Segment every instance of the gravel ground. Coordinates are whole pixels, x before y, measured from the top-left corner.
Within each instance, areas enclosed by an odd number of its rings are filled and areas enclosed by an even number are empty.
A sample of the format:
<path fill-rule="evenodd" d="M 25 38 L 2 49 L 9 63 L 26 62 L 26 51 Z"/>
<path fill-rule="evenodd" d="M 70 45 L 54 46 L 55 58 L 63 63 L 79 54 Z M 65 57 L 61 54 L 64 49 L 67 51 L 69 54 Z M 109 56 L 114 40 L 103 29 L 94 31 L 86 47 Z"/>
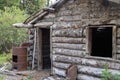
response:
<path fill-rule="evenodd" d="M 42 71 L 15 71 L 13 72 L 13 70 L 11 74 L 9 73 L 8 75 L 2 74 L 4 78 L 4 80 L 42 80 L 43 77 L 45 77 L 49 76 L 50 70 L 46 70 Z M 13 73 L 16 74 L 17 75 L 13 75 Z"/>
<path fill-rule="evenodd" d="M 17 70 L 11 71 L 12 66 L 11 63 L 6 63 L 4 64 L 0 67 L 0 80 L 42 80 L 43 77 L 48 77 L 50 74 L 50 70 L 46 70 L 36 71 L 15 71 Z"/>

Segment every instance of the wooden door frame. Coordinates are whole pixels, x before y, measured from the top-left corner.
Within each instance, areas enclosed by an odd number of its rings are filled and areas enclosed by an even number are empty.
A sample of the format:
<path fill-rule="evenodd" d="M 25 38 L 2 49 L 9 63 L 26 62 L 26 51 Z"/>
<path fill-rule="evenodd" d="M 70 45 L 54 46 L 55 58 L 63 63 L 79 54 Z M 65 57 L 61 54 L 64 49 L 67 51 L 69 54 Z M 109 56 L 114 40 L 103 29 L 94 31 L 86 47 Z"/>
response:
<path fill-rule="evenodd" d="M 43 61 L 42 48 L 42 30 L 43 28 L 38 28 L 38 37 L 37 35 L 38 39 L 37 37 L 39 43 L 37 44 L 39 45 L 38 48 L 38 69 L 41 70 L 43 69 Z M 50 32 L 50 57 L 51 57 L 51 30 Z M 50 28 L 44 28 L 45 29 L 49 29 L 50 31 Z M 52 63 L 51 64 L 52 66 Z M 51 59 L 51 58 L 50 58 L 50 59 Z"/>
<path fill-rule="evenodd" d="M 91 56 L 91 54 L 92 50 L 91 52 L 92 46 L 92 42 L 91 44 L 92 40 L 92 33 L 90 32 L 92 32 L 91 28 L 98 27 L 111 27 L 112 29 L 112 58 L 115 59 L 117 58 L 116 54 L 117 52 L 116 45 L 117 47 L 116 40 L 117 40 L 116 37 L 117 31 L 116 33 L 117 29 L 117 26 L 115 25 L 94 25 L 86 27 L 86 50 L 87 56 Z"/>

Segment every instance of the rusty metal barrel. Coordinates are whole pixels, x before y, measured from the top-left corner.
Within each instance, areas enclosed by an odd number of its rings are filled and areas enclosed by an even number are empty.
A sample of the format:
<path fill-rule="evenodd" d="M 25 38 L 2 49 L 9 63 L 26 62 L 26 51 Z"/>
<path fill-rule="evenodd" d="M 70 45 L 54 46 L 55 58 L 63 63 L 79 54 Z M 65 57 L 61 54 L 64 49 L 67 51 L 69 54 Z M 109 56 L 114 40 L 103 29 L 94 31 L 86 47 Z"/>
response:
<path fill-rule="evenodd" d="M 20 70 L 20 71 L 25 70 L 27 70 L 27 48 L 19 47 L 16 47 L 12 48 L 12 61 L 13 69 Z"/>

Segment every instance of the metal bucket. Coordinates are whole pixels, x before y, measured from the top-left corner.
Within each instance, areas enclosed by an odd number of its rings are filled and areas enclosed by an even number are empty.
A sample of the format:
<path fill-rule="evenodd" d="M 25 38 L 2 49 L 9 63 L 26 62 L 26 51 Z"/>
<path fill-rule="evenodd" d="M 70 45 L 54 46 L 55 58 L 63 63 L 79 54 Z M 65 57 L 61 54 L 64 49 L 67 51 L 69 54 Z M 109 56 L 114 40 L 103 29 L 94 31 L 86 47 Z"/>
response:
<path fill-rule="evenodd" d="M 12 50 L 12 61 L 13 69 L 20 70 L 27 70 L 27 48 L 18 47 L 14 47 Z"/>

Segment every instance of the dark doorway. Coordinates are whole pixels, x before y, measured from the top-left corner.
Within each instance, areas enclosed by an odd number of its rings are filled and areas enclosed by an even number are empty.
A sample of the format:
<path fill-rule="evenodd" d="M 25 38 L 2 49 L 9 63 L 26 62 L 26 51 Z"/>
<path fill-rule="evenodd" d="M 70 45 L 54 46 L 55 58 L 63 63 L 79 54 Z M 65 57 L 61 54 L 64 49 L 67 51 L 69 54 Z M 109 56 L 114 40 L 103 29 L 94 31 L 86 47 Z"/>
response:
<path fill-rule="evenodd" d="M 91 28 L 92 32 L 91 30 L 92 35 L 90 36 L 92 36 L 91 41 L 92 41 L 91 48 L 91 55 L 94 56 L 104 57 L 108 57 L 112 58 L 112 27 L 108 27 L 100 28 L 102 27 L 98 27 L 96 28 Z"/>
<path fill-rule="evenodd" d="M 50 30 L 48 29 L 42 29 L 42 57 L 43 69 L 47 69 L 51 68 L 51 64 L 50 53 Z"/>

